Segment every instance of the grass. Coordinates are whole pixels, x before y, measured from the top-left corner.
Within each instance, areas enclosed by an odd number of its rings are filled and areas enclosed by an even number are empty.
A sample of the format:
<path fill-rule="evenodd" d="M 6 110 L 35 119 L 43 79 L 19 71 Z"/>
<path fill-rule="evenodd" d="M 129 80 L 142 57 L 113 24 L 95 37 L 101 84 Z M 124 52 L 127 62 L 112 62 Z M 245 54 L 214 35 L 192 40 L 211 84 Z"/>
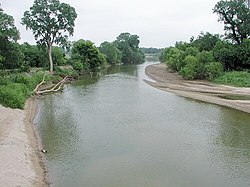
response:
<path fill-rule="evenodd" d="M 220 84 L 229 85 L 239 87 L 250 87 L 250 73 L 249 73 L 245 71 L 234 71 L 230 72 L 226 72 L 221 76 L 213 80 L 213 82 Z"/>
<path fill-rule="evenodd" d="M 17 108 L 23 109 L 26 99 L 30 96 L 31 96 L 32 92 L 36 86 L 38 84 L 42 81 L 44 73 L 45 72 L 36 72 L 38 73 L 30 74 L 20 73 L 14 74 L 4 75 L 0 77 L 0 104 L 1 104 L 6 107 Z M 46 79 L 48 80 L 51 78 L 48 76 L 46 76 Z"/>
<path fill-rule="evenodd" d="M 0 104 L 6 107 L 17 108 L 23 109 L 26 99 L 32 95 L 32 93 L 36 86 L 38 84 L 42 81 L 45 71 L 39 70 L 41 71 L 30 73 L 18 73 L 14 72 L 14 73 L 4 71 L 0 72 Z M 53 75 L 52 77 L 49 73 L 45 77 L 45 81 L 47 82 L 49 81 L 55 83 L 62 79 L 62 77 L 69 76 L 75 77 L 79 74 L 74 70 L 69 68 L 62 68 L 56 67 Z"/>

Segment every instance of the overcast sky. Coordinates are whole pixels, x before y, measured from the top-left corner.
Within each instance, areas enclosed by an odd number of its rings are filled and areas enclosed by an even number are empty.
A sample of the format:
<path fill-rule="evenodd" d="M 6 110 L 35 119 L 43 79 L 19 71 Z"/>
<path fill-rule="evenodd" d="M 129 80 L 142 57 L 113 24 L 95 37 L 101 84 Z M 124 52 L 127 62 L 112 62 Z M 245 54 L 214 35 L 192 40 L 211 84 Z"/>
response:
<path fill-rule="evenodd" d="M 201 31 L 222 34 L 223 32 L 223 25 L 217 22 L 218 16 L 211 11 L 218 0 L 135 0 L 60 0 L 60 2 L 68 3 L 75 8 L 78 15 L 75 28 L 74 36 L 70 38 L 70 40 L 87 39 L 93 41 L 97 46 L 104 41 L 114 41 L 117 36 L 123 32 L 129 32 L 132 34 L 137 34 L 140 38 L 140 46 L 149 47 L 166 47 L 175 44 L 176 41 L 189 41 L 191 36 L 197 36 Z M 21 34 L 21 43 L 26 41 L 30 43 L 36 43 L 30 31 L 26 31 L 25 27 L 20 24 L 24 11 L 28 10 L 33 4 L 34 0 L 0 0 L 5 13 L 12 15 L 15 19 L 15 23 Z"/>

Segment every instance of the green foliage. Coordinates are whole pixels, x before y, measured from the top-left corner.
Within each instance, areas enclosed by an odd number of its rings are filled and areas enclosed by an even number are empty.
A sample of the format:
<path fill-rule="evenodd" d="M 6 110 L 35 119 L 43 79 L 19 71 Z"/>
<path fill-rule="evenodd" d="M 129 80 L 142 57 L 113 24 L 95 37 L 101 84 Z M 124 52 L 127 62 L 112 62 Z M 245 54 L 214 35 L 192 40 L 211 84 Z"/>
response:
<path fill-rule="evenodd" d="M 121 33 L 117 38 L 115 42 L 114 43 L 116 46 L 120 51 L 122 53 L 121 62 L 125 64 L 132 64 L 143 63 L 145 58 L 144 53 L 140 50 L 139 46 L 140 40 L 139 41 L 139 36 L 135 35 L 131 35 L 130 33 Z"/>
<path fill-rule="evenodd" d="M 57 76 L 59 77 L 58 80 L 60 80 L 60 77 L 70 76 L 74 77 L 78 75 L 76 71 L 74 69 L 66 67 L 67 68 L 63 67 L 55 67 L 55 71 L 54 76 L 57 77 Z"/>
<path fill-rule="evenodd" d="M 25 101 L 28 95 L 28 90 L 26 86 L 27 85 L 15 83 L 11 83 L 7 85 L 0 86 L 0 103 L 4 106 L 14 108 L 18 108 L 22 109 L 24 106 Z"/>
<path fill-rule="evenodd" d="M 142 47 L 140 48 L 143 53 L 146 54 L 156 54 L 161 52 L 163 50 L 159 48 L 154 48 L 152 47 L 148 48 Z"/>
<path fill-rule="evenodd" d="M 61 48 L 59 47 L 53 47 L 52 50 L 52 57 L 54 64 L 54 66 L 58 66 L 65 65 L 66 61 L 65 57 L 63 56 L 65 56 Z"/>
<path fill-rule="evenodd" d="M 122 54 L 121 53 L 117 47 L 116 47 L 114 43 L 104 42 L 100 45 L 99 49 L 101 53 L 103 53 L 106 59 L 107 63 L 112 64 L 117 64 L 121 63 Z"/>
<path fill-rule="evenodd" d="M 196 56 L 199 62 L 203 63 L 204 65 L 210 62 L 214 62 L 215 61 L 213 55 L 212 51 L 203 51 L 201 52 L 196 54 Z"/>
<path fill-rule="evenodd" d="M 85 70 L 90 73 L 93 73 L 99 71 L 101 67 L 102 66 L 106 63 L 105 58 L 94 44 L 90 41 L 85 41 L 81 39 L 74 43 L 72 50 L 71 60 L 74 67 L 75 62 L 76 63 L 81 63 L 84 69 Z"/>
<path fill-rule="evenodd" d="M 23 58 L 24 58 L 23 54 L 20 49 L 19 44 L 10 41 L 6 38 L 0 37 L 0 56 L 2 57 L 1 66 L 0 68 L 3 69 L 15 69 L 20 68 L 23 63 Z"/>
<path fill-rule="evenodd" d="M 245 0 L 230 0 L 228 1 L 224 0 L 220 0 L 215 6 L 213 10 L 214 12 L 215 13 L 219 15 L 219 21 L 224 23 L 224 27 L 226 38 L 229 39 L 238 44 L 242 43 L 244 39 L 246 39 L 250 37 L 250 10 L 245 2 Z"/>
<path fill-rule="evenodd" d="M 191 46 L 190 44 L 186 42 L 179 41 L 175 43 L 175 47 L 180 50 L 185 51 L 188 47 L 192 47 Z"/>
<path fill-rule="evenodd" d="M 74 29 L 74 23 L 77 16 L 75 9 L 68 4 L 60 3 L 59 0 L 35 0 L 33 5 L 29 11 L 25 11 L 22 20 L 22 24 L 28 28 L 32 30 L 34 36 L 38 43 L 42 45 L 47 47 L 49 57 L 50 65 L 50 71 L 53 72 L 52 50 L 52 44 L 66 45 L 67 41 L 69 35 L 73 35 Z"/>
<path fill-rule="evenodd" d="M 20 74 L 15 74 L 5 75 L 1 77 L 0 78 L 0 103 L 4 106 L 14 108 L 18 108 L 22 109 L 28 96 L 30 96 L 31 92 L 34 90 L 35 86 L 41 82 L 43 78 L 44 74 L 44 72 L 38 72 L 32 75 Z M 46 81 L 52 78 L 50 76 L 46 76 L 45 79 Z"/>
<path fill-rule="evenodd" d="M 220 61 L 224 66 L 226 70 L 233 70 L 250 69 L 250 41 L 249 39 L 245 39 L 240 45 L 236 45 L 228 42 L 218 42 L 215 46 L 213 50 L 213 53 L 215 60 Z"/>
<path fill-rule="evenodd" d="M 214 35 L 208 32 L 205 33 L 201 32 L 201 33 L 195 40 L 191 42 L 191 45 L 196 48 L 200 51 L 211 51 L 218 41 L 222 41 L 220 40 L 220 36 L 217 34 Z"/>
<path fill-rule="evenodd" d="M 46 67 L 48 65 L 47 52 L 42 48 L 36 45 L 31 45 L 27 43 L 25 43 L 21 45 L 20 48 L 24 56 L 24 63 L 26 66 L 35 67 Z"/>
<path fill-rule="evenodd" d="M 72 63 L 72 66 L 76 71 L 81 72 L 83 71 L 84 67 L 82 63 L 78 61 L 76 61 Z"/>
<path fill-rule="evenodd" d="M 13 17 L 1 11 L 0 12 L 0 26 L 1 24 L 0 31 L 0 38 L 8 39 L 6 40 L 11 41 L 17 41 L 20 37 L 19 31 L 17 29 L 14 24 L 14 20 Z M 0 39 L 2 40 L 4 39 Z"/>
<path fill-rule="evenodd" d="M 187 64 L 183 67 L 185 68 L 181 68 L 180 73 L 185 79 L 192 80 L 197 78 L 198 76 L 199 71 L 198 71 L 200 67 L 199 68 L 200 64 L 198 60 L 195 56 L 188 55 L 184 60 L 185 64 Z"/>
<path fill-rule="evenodd" d="M 204 69 L 205 67 L 205 76 L 210 80 L 212 80 L 216 78 L 217 77 L 221 76 L 223 73 L 223 67 L 221 63 L 217 62 L 212 62 L 208 63 L 207 65 L 205 65 Z"/>
<path fill-rule="evenodd" d="M 250 87 L 250 73 L 249 73 L 245 71 L 233 71 L 231 72 L 227 72 L 223 75 L 215 79 L 214 80 L 215 83 L 230 85 L 234 86 L 243 87 Z"/>

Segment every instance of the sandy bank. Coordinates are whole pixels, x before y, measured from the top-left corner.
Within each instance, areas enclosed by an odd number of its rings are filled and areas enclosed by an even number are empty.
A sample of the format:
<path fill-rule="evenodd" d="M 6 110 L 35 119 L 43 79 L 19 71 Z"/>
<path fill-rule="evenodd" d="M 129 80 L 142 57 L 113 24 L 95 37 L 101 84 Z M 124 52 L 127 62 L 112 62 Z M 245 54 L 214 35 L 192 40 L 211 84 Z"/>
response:
<path fill-rule="evenodd" d="M 0 166 L 0 186 L 23 186 L 27 187 L 32 186 L 48 186 L 46 182 L 46 172 L 43 165 L 37 137 L 33 125 L 33 120 L 35 113 L 36 108 L 36 104 L 34 100 L 30 99 L 26 102 L 24 110 L 6 108 L 0 105 Z"/>
<path fill-rule="evenodd" d="M 157 82 L 152 82 L 145 80 L 148 84 L 154 87 L 159 89 L 177 94 L 177 95 L 202 101 L 220 105 L 232 108 L 249 113 L 250 113 L 250 100 L 232 100 L 224 99 L 219 96 L 224 95 L 250 96 L 250 88 L 241 88 L 229 86 L 213 84 L 207 81 L 189 81 L 185 80 L 179 75 L 175 73 L 171 73 L 167 68 L 165 64 L 155 64 L 146 67 L 145 71 L 147 75 L 151 78 Z"/>

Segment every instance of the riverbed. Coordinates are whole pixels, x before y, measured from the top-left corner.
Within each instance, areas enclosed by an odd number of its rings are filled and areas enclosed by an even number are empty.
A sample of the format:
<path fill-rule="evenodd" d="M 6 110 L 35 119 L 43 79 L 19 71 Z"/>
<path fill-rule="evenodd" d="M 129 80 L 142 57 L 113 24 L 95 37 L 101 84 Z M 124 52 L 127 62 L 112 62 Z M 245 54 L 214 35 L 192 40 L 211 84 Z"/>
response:
<path fill-rule="evenodd" d="M 145 74 L 145 67 L 156 62 L 149 61 L 143 64 L 112 67 L 98 78 L 83 77 L 71 85 L 67 85 L 62 93 L 53 94 L 39 99 L 38 106 L 38 113 L 35 118 L 39 136 L 41 137 L 43 146 L 48 152 L 45 156 L 48 167 L 51 185 L 55 186 L 118 187 L 132 187 L 191 186 L 212 186 L 250 186 L 250 115 L 233 109 L 184 98 L 171 93 L 158 90 L 145 83 L 144 79 L 150 80 Z"/>

